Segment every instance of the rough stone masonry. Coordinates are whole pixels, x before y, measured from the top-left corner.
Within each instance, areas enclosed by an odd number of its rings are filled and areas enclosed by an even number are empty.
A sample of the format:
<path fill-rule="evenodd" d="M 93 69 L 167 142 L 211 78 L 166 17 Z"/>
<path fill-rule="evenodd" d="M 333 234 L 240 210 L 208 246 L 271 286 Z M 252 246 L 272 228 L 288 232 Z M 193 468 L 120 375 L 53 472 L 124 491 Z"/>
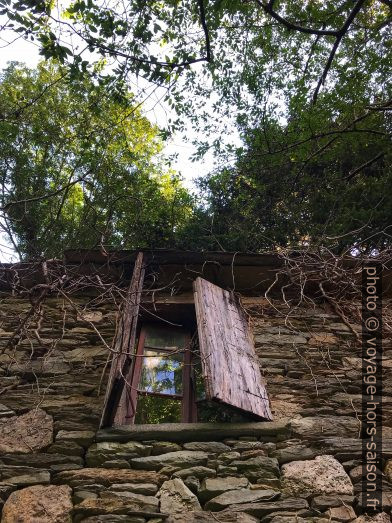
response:
<path fill-rule="evenodd" d="M 35 322 L 25 323 L 17 338 L 11 338 L 30 307 L 28 300 L 3 294 L 0 306 L 0 393 L 0 497 L 2 508 L 1 523 L 48 523 L 83 522 L 172 523 L 176 522 L 265 523 L 389 522 L 392 503 L 392 341 L 385 339 L 384 384 L 384 462 L 384 513 L 370 518 L 362 514 L 361 495 L 361 446 L 358 415 L 361 400 L 360 351 L 356 337 L 340 318 L 323 306 L 300 307 L 291 314 L 289 324 L 278 309 L 255 305 L 249 308 L 256 348 L 265 377 L 274 417 L 272 423 L 218 424 L 212 428 L 209 424 L 144 426 L 131 430 L 121 427 L 98 430 L 108 368 L 108 349 L 115 330 L 115 311 L 110 303 L 100 302 L 82 318 L 64 298 L 48 297 L 42 305 L 39 328 Z M 90 299 L 82 295 L 72 299 L 82 308 Z"/>

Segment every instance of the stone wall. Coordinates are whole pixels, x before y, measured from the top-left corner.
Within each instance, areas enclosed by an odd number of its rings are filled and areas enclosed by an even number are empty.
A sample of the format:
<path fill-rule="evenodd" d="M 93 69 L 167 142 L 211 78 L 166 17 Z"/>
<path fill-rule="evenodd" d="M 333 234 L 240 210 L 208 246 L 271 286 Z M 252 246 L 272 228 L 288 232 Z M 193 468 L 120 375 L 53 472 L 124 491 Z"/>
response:
<path fill-rule="evenodd" d="M 266 380 L 275 420 L 271 423 L 167 425 L 127 427 L 98 430 L 107 373 L 108 349 L 115 331 L 115 311 L 112 304 L 86 297 L 68 299 L 48 298 L 37 314 L 33 314 L 29 300 L 4 296 L 0 305 L 0 500 L 4 504 L 1 522 L 106 522 L 151 523 L 168 522 L 273 523 L 347 521 L 365 522 L 361 505 L 361 442 L 359 438 L 360 386 L 360 350 L 356 334 L 326 307 L 291 310 L 288 318 L 282 303 L 272 307 L 266 303 L 248 306 L 257 350 Z M 384 496 L 385 514 L 369 521 L 389 522 L 392 502 L 392 420 L 391 340 L 386 340 L 384 368 L 384 460 L 381 465 L 385 473 Z"/>

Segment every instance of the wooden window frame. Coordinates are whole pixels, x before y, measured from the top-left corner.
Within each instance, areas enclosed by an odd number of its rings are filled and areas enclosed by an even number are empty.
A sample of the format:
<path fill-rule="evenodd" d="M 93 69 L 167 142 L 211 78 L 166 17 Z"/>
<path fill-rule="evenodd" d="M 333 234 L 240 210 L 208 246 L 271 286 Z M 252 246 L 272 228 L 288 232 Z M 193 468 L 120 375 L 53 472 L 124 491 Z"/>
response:
<path fill-rule="evenodd" d="M 260 420 L 272 420 L 266 385 L 262 377 L 248 321 L 239 301 L 233 292 L 229 292 L 198 276 L 194 282 L 194 299 L 202 369 L 207 399 L 233 407 Z M 142 325 L 138 340 L 136 335 L 139 328 L 139 311 L 146 267 L 143 253 L 139 252 L 135 261 L 133 273 L 119 319 L 113 344 L 113 355 L 104 402 L 100 426 L 120 426 L 133 424 L 136 413 L 146 329 L 148 324 Z M 184 349 L 182 421 L 188 423 L 197 422 L 196 396 L 189 335 L 188 342 Z M 220 365 L 220 357 L 224 365 Z M 232 362 L 237 362 L 234 368 Z M 145 392 L 146 395 L 154 393 Z"/>
<path fill-rule="evenodd" d="M 180 331 L 184 333 L 186 342 L 183 350 L 179 351 L 184 354 L 184 360 L 182 376 L 182 395 L 174 395 L 161 393 L 140 391 L 138 387 L 140 382 L 143 364 L 143 358 L 145 350 L 150 348 L 145 343 L 147 333 L 149 328 L 158 324 L 144 324 L 141 328 L 134 358 L 134 362 L 130 384 L 128 407 L 126 415 L 126 424 L 133 424 L 137 411 L 138 394 L 166 398 L 171 398 L 181 400 L 181 423 L 192 423 L 197 421 L 197 412 L 195 398 L 195 393 L 192 381 L 192 353 L 190 349 L 191 336 L 188 332 Z M 178 329 L 161 325 L 158 327 L 173 331 Z M 171 351 L 160 348 L 152 349 L 170 354 Z"/>

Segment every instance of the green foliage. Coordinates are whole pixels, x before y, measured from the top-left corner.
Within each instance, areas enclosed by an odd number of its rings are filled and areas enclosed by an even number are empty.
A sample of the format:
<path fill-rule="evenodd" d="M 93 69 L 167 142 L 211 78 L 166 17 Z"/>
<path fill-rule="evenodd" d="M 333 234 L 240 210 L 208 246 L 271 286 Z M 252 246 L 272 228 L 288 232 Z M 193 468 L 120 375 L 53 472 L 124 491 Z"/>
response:
<path fill-rule="evenodd" d="M 229 0 L 176 0 L 158 1 L 132 0 L 122 3 L 112 0 L 76 0 L 61 14 L 50 1 L 33 2 L 26 0 L 0 0 L 0 4 L 16 31 L 40 41 L 42 55 L 70 63 L 74 75 L 82 74 L 87 70 L 95 74 L 94 63 L 103 56 L 108 59 L 115 58 L 115 65 L 107 76 L 98 74 L 99 80 L 114 85 L 113 80 L 121 80 L 116 86 L 121 92 L 122 80 L 130 75 L 143 77 L 149 81 L 170 87 L 169 98 L 177 113 L 203 122 L 208 113 L 205 107 L 205 98 L 214 93 L 213 113 L 221 116 L 235 111 L 234 117 L 240 126 L 253 127 L 267 111 L 275 114 L 298 111 L 318 93 L 322 96 L 333 93 L 335 108 L 339 110 L 359 97 L 373 98 L 390 96 L 391 68 L 391 2 L 377 0 L 350 2 L 345 0 L 307 1 L 283 0 L 278 2 Z M 92 53 L 75 51 L 68 36 L 77 34 L 81 46 Z"/>
<path fill-rule="evenodd" d="M 198 210 L 190 226 L 204 248 L 246 251 L 275 250 L 284 247 L 326 246 L 340 254 L 356 249 L 366 253 L 391 247 L 392 183 L 390 136 L 391 121 L 387 113 L 375 111 L 346 131 L 344 123 L 336 119 L 333 126 L 336 132 L 327 131 L 306 119 L 310 113 L 304 114 L 300 127 L 295 119 L 284 126 L 270 121 L 267 135 L 265 127 L 248 133 L 246 147 L 237 152 L 236 166 L 219 170 L 198 182 L 208 204 Z M 311 133 L 301 130 L 311 128 Z M 327 119 L 324 128 L 329 129 Z"/>
<path fill-rule="evenodd" d="M 114 92 L 120 101 L 126 99 L 126 80 L 138 77 L 165 88 L 166 101 L 175 114 L 165 134 L 192 124 L 203 132 L 198 147 L 198 155 L 213 149 L 226 166 L 202 181 L 201 190 L 207 199 L 183 228 L 176 229 L 177 240 L 182 246 L 252 251 L 280 246 L 326 242 L 339 252 L 358 244 L 365 251 L 390 245 L 391 188 L 390 151 L 391 147 L 392 53 L 391 39 L 392 13 L 391 2 L 384 0 L 331 1 L 257 0 L 169 0 L 164 2 L 139 0 L 118 1 L 76 0 L 60 18 L 48 2 L 32 2 L 24 0 L 0 0 L 16 30 L 40 41 L 42 53 L 69 65 L 71 77 L 78 82 L 89 72 L 101 87 Z M 73 52 L 66 32 L 77 34 L 81 44 L 88 49 L 83 55 Z M 226 135 L 234 124 L 242 139 L 244 146 L 236 150 Z M 110 69 L 101 66 L 103 58 L 113 65 Z"/>
<path fill-rule="evenodd" d="M 71 87 L 67 77 L 68 71 L 53 63 L 41 63 L 35 71 L 14 63 L 3 72 L 0 85 L 0 174 L 2 186 L 1 203 L 4 211 L 3 224 L 22 257 L 60 256 L 66 247 L 164 247 L 173 244 L 175 234 L 189 218 L 192 211 L 192 200 L 177 177 L 166 167 L 159 155 L 162 147 L 157 130 L 140 112 L 130 93 L 120 101 L 109 96 L 103 87 L 88 79 L 74 80 Z"/>

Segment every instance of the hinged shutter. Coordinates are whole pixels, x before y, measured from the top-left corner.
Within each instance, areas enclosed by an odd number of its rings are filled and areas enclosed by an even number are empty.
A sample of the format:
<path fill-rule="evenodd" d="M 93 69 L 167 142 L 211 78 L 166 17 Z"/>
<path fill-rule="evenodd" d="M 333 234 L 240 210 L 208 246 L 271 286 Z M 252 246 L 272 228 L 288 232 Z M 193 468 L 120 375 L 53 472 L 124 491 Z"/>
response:
<path fill-rule="evenodd" d="M 246 315 L 237 298 L 231 293 L 199 277 L 194 281 L 194 292 L 202 367 L 205 379 L 207 399 L 215 400 L 237 408 L 263 419 L 272 420 L 268 397 L 255 351 L 252 335 L 249 328 Z"/>
<path fill-rule="evenodd" d="M 136 341 L 136 331 L 142 290 L 143 286 L 145 269 L 143 263 L 143 253 L 138 253 L 134 268 L 133 274 L 119 321 L 116 335 L 113 346 L 114 352 L 109 377 L 101 422 L 101 426 L 122 425 L 127 423 L 128 401 L 130 400 L 129 387 L 125 387 L 125 382 L 130 383 L 134 350 Z"/>

